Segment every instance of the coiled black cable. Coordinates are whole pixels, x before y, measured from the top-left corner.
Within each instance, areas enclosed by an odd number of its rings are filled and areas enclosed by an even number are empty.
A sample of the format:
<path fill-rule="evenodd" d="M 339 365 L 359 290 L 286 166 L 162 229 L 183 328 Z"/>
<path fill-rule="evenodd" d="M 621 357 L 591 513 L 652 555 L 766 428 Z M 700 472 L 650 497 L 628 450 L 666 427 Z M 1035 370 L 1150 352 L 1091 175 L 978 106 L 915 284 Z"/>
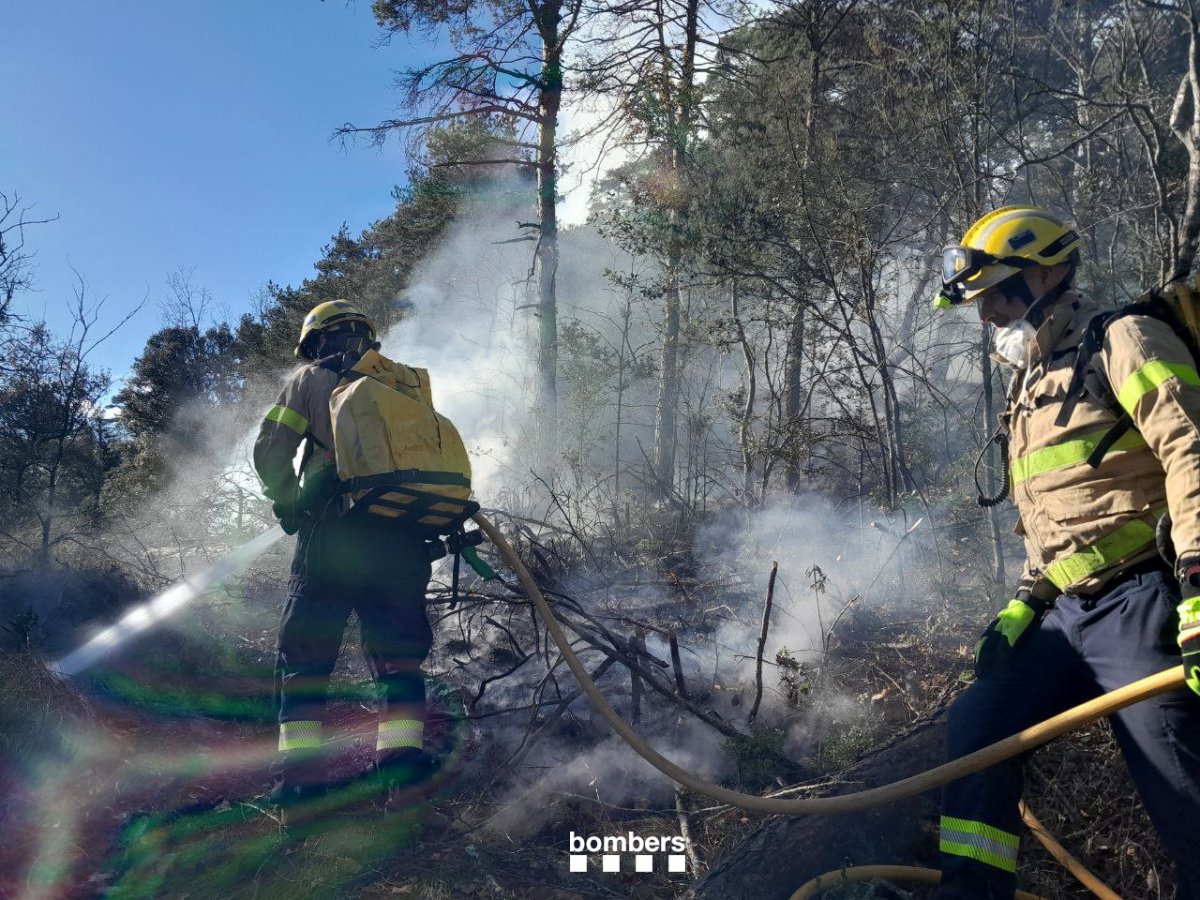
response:
<path fill-rule="evenodd" d="M 977 489 L 977 503 L 984 508 L 990 508 L 996 506 L 1009 495 L 1010 487 L 1009 455 L 1008 448 L 1009 437 L 1006 431 L 999 428 L 984 445 L 977 458 L 974 470 L 975 485 Z M 998 493 L 992 496 L 986 495 L 980 482 L 979 471 L 985 454 L 992 443 L 998 444 L 1000 449 L 1001 485 Z"/>

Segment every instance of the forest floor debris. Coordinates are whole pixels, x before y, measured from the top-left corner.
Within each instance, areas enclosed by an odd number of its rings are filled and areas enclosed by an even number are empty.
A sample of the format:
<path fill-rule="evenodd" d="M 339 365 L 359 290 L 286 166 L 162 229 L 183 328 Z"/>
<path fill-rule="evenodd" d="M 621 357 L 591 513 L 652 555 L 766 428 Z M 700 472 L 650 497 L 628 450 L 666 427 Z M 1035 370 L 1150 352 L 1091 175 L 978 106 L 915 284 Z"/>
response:
<path fill-rule="evenodd" d="M 312 828 L 284 830 L 265 800 L 276 733 L 268 701 L 275 628 L 229 593 L 214 614 L 239 624 L 237 639 L 217 650 L 162 636 L 76 686 L 53 681 L 27 652 L 0 656 L 5 776 L 0 894 L 78 898 L 164 896 L 295 897 L 685 897 L 700 870 L 716 866 L 765 823 L 764 819 L 683 792 L 614 801 L 604 793 L 613 771 L 597 769 L 591 787 L 558 784 L 544 742 L 583 753 L 611 738 L 580 698 L 572 679 L 553 676 L 557 665 L 520 595 L 467 591 L 435 657 L 433 742 L 453 772 L 431 803 L 439 823 L 414 840 L 407 820 L 383 818 L 372 801 L 349 804 Z M 546 573 L 559 588 L 556 601 L 614 698 L 629 700 L 636 679 L 643 722 L 679 736 L 672 755 L 687 750 L 685 722 L 715 733 L 725 762 L 723 782 L 745 789 L 788 796 L 821 795 L 853 789 L 839 774 L 899 731 L 951 702 L 971 666 L 962 621 L 975 613 L 961 605 L 928 603 L 922 616 L 902 602 L 850 605 L 818 658 L 790 647 L 763 658 L 763 693 L 774 698 L 773 714 L 749 729 L 744 721 L 759 686 L 756 676 L 733 682 L 687 668 L 687 699 L 677 695 L 684 664 L 671 662 L 669 634 L 678 634 L 676 658 L 684 660 L 715 633 L 708 612 L 723 606 L 761 635 L 761 603 L 732 602 L 731 592 L 674 572 L 662 580 L 675 595 L 657 593 L 640 607 L 627 600 L 572 599 L 552 542 L 541 551 Z M 1094 726 L 1039 753 L 1031 769 L 1029 803 L 1052 832 L 1125 896 L 1169 897 L 1170 871 L 1135 798 L 1107 726 Z M 603 872 L 595 855 L 586 873 L 568 871 L 568 835 L 677 834 L 687 822 L 687 873 Z M 352 639 L 339 660 L 329 718 L 339 743 L 329 772 L 334 778 L 360 772 L 370 761 L 375 719 L 370 684 Z M 1084 896 L 1057 865 L 1030 840 L 1024 842 L 1022 884 L 1052 900 Z M 934 822 L 921 834 L 922 859 L 876 861 L 936 865 Z M 541 677 L 522 682 L 523 658 L 540 658 Z M 435 584 L 432 609 L 440 616 L 447 601 Z M 242 587 L 253 590 L 271 580 L 250 573 Z M 831 896 L 872 897 L 869 885 Z M 842 840 L 845 824 L 830 823 L 829 840 Z M 741 650 L 756 670 L 758 655 L 750 644 Z M 875 896 L 900 896 L 891 887 Z"/>

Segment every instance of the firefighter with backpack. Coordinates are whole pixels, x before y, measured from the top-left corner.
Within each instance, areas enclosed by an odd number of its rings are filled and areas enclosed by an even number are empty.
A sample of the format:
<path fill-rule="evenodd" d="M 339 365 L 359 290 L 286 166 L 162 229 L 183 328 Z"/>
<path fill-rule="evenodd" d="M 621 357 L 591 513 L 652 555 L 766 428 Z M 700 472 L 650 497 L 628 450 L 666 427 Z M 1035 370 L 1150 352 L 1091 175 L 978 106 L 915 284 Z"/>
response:
<path fill-rule="evenodd" d="M 1196 367 L 1194 286 L 1181 282 L 1150 294 L 1122 310 L 1101 310 L 1074 288 L 1082 243 L 1074 228 L 1040 207 L 1007 205 L 982 217 L 943 256 L 943 289 L 934 305 L 945 310 L 973 302 L 982 321 L 993 326 L 994 357 L 1011 370 L 1011 384 L 998 435 L 1027 556 L 1014 597 L 983 633 L 975 649 L 976 680 L 951 708 L 947 748 L 952 759 L 968 754 L 1085 700 L 1184 661 L 1190 688 L 1127 707 L 1110 721 L 1141 800 L 1178 872 L 1179 898 L 1200 898 L 1200 857 L 1194 852 L 1195 823 L 1200 820 L 1200 696 L 1200 635 L 1200 378 Z M 941 900 L 1010 900 L 1015 890 L 1023 761 L 1014 759 L 953 782 L 945 788 L 940 832 Z M 1003 499 L 980 497 L 983 506 Z"/>
<path fill-rule="evenodd" d="M 421 667 L 433 640 L 424 601 L 438 532 L 448 532 L 479 507 L 470 503 L 470 465 L 456 429 L 433 410 L 427 371 L 396 364 L 379 354 L 374 326 L 360 310 L 342 299 L 317 305 L 305 318 L 295 354 L 304 363 L 289 375 L 276 403 L 265 416 L 254 447 L 254 464 L 283 529 L 298 536 L 278 639 L 276 678 L 279 752 L 270 799 L 295 821 L 305 807 L 319 809 L 327 787 L 322 757 L 326 693 L 350 612 L 357 611 L 367 665 L 382 692 L 375 747 L 377 773 L 392 796 L 429 779 L 432 761 L 423 750 L 425 687 Z M 303 443 L 299 474 L 293 463 Z"/>

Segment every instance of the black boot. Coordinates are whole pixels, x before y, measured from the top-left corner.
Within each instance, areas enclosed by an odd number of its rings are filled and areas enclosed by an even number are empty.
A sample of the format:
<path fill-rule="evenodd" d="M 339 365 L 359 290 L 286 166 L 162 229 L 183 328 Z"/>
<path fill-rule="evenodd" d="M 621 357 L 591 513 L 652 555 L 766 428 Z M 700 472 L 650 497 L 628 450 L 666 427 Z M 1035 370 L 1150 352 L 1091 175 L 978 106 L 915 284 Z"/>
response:
<path fill-rule="evenodd" d="M 272 786 L 266 801 L 279 810 L 281 824 L 297 824 L 302 820 L 310 820 L 318 815 L 325 792 L 324 758 L 321 753 L 310 751 L 293 751 L 280 754 L 271 765 Z"/>
<path fill-rule="evenodd" d="M 984 873 L 972 868 L 965 868 L 957 871 L 943 874 L 943 879 L 934 894 L 934 900 L 1010 900 L 1014 895 L 1014 890 L 1009 884 L 1005 884 L 1006 878 L 995 879 L 987 876 L 991 873 Z"/>
<path fill-rule="evenodd" d="M 321 785 L 288 784 L 283 779 L 277 778 L 268 798 L 268 802 L 276 807 L 280 823 L 283 827 L 296 827 L 310 824 L 322 818 L 325 811 L 325 805 L 322 801 L 325 796 L 325 786 Z"/>
<path fill-rule="evenodd" d="M 408 797 L 414 799 L 421 797 L 435 774 L 435 765 L 433 759 L 422 750 L 411 748 L 400 748 L 379 755 L 376 765 L 379 777 L 389 798 L 389 803 Z"/>

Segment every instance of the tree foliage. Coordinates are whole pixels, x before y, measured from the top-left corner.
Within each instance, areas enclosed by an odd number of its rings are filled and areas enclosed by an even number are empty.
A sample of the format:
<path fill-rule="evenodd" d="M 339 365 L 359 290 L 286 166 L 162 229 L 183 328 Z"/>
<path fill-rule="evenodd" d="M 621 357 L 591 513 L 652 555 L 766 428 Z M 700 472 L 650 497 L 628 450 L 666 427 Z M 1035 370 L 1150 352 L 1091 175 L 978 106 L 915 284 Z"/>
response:
<path fill-rule="evenodd" d="M 37 323 L 9 345 L 9 367 L 0 374 L 0 518 L 5 523 L 0 533 L 8 544 L 10 556 L 35 560 L 43 568 L 49 565 L 53 547 L 97 523 L 103 516 L 101 497 L 105 479 L 120 459 L 100 402 L 110 383 L 106 372 L 93 372 L 87 364 L 84 339 L 61 341 L 43 323 Z"/>

